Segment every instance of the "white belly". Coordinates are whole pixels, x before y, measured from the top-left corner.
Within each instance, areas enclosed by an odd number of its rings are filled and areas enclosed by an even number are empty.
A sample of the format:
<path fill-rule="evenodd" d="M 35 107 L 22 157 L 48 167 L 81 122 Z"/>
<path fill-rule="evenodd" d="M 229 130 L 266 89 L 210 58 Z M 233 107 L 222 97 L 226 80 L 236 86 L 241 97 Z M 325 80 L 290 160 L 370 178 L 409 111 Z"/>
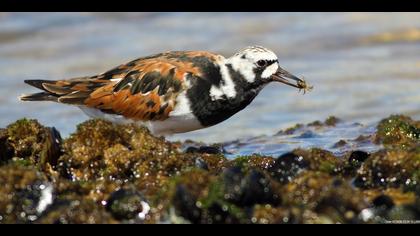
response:
<path fill-rule="evenodd" d="M 181 114 L 177 114 L 171 115 L 168 119 L 161 121 L 137 121 L 123 117 L 124 116 L 105 113 L 97 109 L 80 106 L 79 108 L 86 114 L 90 117 L 95 118 L 100 118 L 118 124 L 131 124 L 133 123 L 140 126 L 144 126 L 148 128 L 153 134 L 157 136 L 174 134 L 175 133 L 182 133 L 204 128 L 196 118 L 191 113 Z"/>

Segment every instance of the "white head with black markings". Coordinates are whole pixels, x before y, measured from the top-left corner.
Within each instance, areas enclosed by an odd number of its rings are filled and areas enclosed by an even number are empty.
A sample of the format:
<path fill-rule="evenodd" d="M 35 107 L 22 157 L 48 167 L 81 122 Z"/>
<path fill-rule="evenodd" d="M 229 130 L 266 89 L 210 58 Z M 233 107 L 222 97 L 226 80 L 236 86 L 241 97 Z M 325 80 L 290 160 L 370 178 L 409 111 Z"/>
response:
<path fill-rule="evenodd" d="M 274 81 L 281 82 L 286 84 L 298 88 L 302 88 L 301 84 L 305 82 L 280 67 L 278 60 L 278 58 L 274 52 L 264 47 L 260 46 L 250 46 L 241 50 L 235 54 L 231 57 L 227 59 L 227 63 L 231 65 L 233 70 L 241 74 L 245 80 L 249 83 L 253 83 L 257 81 L 266 83 Z"/>

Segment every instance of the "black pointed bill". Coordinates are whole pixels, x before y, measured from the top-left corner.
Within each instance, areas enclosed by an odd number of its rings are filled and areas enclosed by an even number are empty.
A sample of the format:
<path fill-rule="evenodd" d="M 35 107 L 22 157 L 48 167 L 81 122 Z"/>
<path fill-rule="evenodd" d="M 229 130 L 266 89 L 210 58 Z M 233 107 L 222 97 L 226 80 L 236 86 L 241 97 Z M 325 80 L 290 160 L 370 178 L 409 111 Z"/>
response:
<path fill-rule="evenodd" d="M 276 73 L 272 75 L 272 79 L 275 81 L 280 82 L 293 87 L 300 89 L 305 89 L 307 86 L 306 81 L 301 79 L 297 77 L 285 70 L 279 67 L 279 68 Z"/>

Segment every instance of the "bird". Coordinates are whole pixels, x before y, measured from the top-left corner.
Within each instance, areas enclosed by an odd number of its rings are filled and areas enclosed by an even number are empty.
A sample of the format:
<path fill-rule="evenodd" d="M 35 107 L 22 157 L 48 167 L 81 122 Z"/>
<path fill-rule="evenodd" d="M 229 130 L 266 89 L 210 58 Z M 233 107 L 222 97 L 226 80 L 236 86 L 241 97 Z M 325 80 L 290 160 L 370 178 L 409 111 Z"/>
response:
<path fill-rule="evenodd" d="M 113 68 L 101 74 L 60 80 L 24 80 L 25 83 L 42 90 L 41 92 L 19 96 L 21 101 L 48 101 L 77 106 L 90 117 L 103 119 L 120 124 L 134 124 L 147 127 L 155 135 L 161 136 L 188 132 L 216 125 L 226 120 L 249 105 L 264 87 L 271 82 L 279 82 L 305 91 L 311 89 L 304 79 L 299 78 L 280 67 L 278 58 L 274 52 L 262 46 L 249 46 L 240 50 L 232 56 L 227 58 L 219 54 L 206 51 L 169 51 L 139 58 Z"/>

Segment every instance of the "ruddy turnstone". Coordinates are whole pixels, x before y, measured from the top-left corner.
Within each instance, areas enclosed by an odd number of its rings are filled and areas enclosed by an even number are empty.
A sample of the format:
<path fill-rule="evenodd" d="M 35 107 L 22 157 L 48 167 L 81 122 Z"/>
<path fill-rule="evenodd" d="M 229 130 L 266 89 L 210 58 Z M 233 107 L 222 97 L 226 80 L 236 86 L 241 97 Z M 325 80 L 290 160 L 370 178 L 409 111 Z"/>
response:
<path fill-rule="evenodd" d="M 98 75 L 53 81 L 47 80 L 24 80 L 28 84 L 44 91 L 42 92 L 20 96 L 21 101 L 50 101 L 79 106 L 89 117 L 102 118 L 117 123 L 134 123 L 144 125 L 155 135 L 161 135 L 187 132 L 215 125 L 227 119 L 247 106 L 269 82 L 276 81 L 289 85 L 305 91 L 310 88 L 303 79 L 298 78 L 280 67 L 277 56 L 272 51 L 260 46 L 253 46 L 244 48 L 229 58 L 205 51 L 172 51 L 139 58 Z"/>

